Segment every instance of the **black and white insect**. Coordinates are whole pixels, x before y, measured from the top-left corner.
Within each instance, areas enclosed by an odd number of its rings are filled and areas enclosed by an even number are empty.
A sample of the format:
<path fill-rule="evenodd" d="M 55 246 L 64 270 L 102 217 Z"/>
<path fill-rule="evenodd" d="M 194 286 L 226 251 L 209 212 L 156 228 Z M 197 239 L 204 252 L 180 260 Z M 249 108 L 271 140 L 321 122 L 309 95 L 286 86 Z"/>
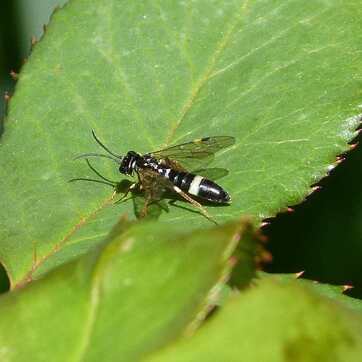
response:
<path fill-rule="evenodd" d="M 137 187 L 145 193 L 145 201 L 144 214 L 149 204 L 162 198 L 163 193 L 167 190 L 172 190 L 199 209 L 208 219 L 212 219 L 205 209 L 195 198 L 217 204 L 229 204 L 231 200 L 230 196 L 223 188 L 213 181 L 218 178 L 227 174 L 228 170 L 217 168 L 202 168 L 209 164 L 214 158 L 215 153 L 234 144 L 235 138 L 228 136 L 218 136 L 201 138 L 196 140 L 142 155 L 134 151 L 128 151 L 125 156 L 118 155 L 113 152 L 100 141 L 92 129 L 92 135 L 97 142 L 108 154 L 92 153 L 79 154 L 76 159 L 86 157 L 89 167 L 105 180 L 110 181 L 99 174 L 90 164 L 88 160 L 89 157 L 104 157 L 112 160 L 119 164 L 119 173 L 130 176 L 136 175 L 138 180 L 129 187 L 123 198 L 133 189 Z"/>

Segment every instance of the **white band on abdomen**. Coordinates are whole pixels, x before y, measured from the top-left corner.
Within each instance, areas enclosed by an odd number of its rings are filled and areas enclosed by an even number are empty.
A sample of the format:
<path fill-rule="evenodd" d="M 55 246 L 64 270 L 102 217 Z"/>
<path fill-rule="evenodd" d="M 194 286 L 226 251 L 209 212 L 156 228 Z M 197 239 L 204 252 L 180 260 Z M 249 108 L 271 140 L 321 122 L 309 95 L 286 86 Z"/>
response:
<path fill-rule="evenodd" d="M 203 177 L 196 175 L 198 176 L 195 176 L 189 188 L 188 193 L 196 196 L 198 195 L 200 183 L 202 182 L 203 178 Z"/>

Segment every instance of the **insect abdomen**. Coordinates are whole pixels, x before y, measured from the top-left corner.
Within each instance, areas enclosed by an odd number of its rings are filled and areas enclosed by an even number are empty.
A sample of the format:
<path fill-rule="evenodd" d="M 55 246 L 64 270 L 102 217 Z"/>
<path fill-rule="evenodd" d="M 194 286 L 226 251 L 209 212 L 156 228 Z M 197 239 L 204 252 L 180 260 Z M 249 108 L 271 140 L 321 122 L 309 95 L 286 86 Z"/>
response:
<path fill-rule="evenodd" d="M 209 201 L 219 203 L 226 203 L 230 202 L 230 197 L 227 192 L 214 182 L 201 176 L 189 173 L 183 172 L 179 172 L 171 169 L 168 173 L 167 177 L 174 185 L 178 187 L 183 191 L 190 194 Z"/>

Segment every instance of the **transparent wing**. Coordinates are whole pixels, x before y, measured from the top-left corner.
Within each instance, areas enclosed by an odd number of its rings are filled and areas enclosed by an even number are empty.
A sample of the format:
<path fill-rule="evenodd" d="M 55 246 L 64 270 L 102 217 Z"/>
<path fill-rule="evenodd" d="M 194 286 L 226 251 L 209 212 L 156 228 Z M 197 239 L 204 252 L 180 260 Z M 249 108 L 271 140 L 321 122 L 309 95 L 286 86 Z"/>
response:
<path fill-rule="evenodd" d="M 163 194 L 167 189 L 171 189 L 173 185 L 169 180 L 161 176 L 156 172 L 150 169 L 144 168 L 146 169 L 140 169 L 138 172 L 139 177 L 143 190 L 147 196 L 151 200 L 160 200 Z"/>
<path fill-rule="evenodd" d="M 199 166 L 209 164 L 214 158 L 214 154 L 222 149 L 235 144 L 235 138 L 228 136 L 217 136 L 213 137 L 207 137 L 199 139 L 186 143 L 181 144 L 151 153 L 155 158 L 160 159 L 167 160 L 167 159 L 176 161 L 183 167 L 189 170 L 192 170 Z"/>
<path fill-rule="evenodd" d="M 222 178 L 228 175 L 229 171 L 227 169 L 221 168 L 208 168 L 206 169 L 202 169 L 194 170 L 193 173 L 197 174 L 210 180 L 214 180 L 214 181 Z"/>
<path fill-rule="evenodd" d="M 169 165 L 172 168 L 174 168 L 173 165 L 178 164 L 178 171 L 194 172 L 192 171 L 201 167 L 205 167 L 209 164 L 214 160 L 214 153 L 208 153 L 204 152 L 203 154 L 197 154 L 196 157 L 194 155 L 186 156 L 188 155 L 178 156 L 175 160 L 174 156 L 170 156 L 172 157 L 168 158 L 161 157 L 164 161 L 165 165 Z"/>

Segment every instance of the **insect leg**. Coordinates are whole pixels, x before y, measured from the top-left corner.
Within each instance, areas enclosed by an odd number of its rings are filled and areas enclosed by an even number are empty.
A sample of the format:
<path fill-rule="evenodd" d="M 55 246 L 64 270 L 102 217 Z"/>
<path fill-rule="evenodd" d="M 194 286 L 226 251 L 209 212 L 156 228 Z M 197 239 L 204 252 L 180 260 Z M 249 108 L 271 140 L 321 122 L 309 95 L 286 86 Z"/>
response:
<path fill-rule="evenodd" d="M 148 207 L 151 203 L 152 202 L 152 198 L 151 194 L 147 194 L 147 196 L 145 198 L 145 202 L 143 207 L 141 211 L 140 212 L 140 217 L 143 218 L 147 216 Z"/>
<path fill-rule="evenodd" d="M 99 177 L 110 184 L 113 184 L 114 186 L 118 183 L 105 177 L 97 170 L 95 168 L 90 162 L 88 158 L 86 158 L 86 161 L 89 168 Z"/>
<path fill-rule="evenodd" d="M 144 183 L 143 177 L 142 179 L 139 173 L 140 172 L 136 172 L 137 177 L 138 179 L 138 183 L 137 183 L 139 187 L 139 189 L 141 192 L 144 188 L 143 182 Z"/>
<path fill-rule="evenodd" d="M 163 184 L 163 178 L 157 173 L 152 170 L 146 169 L 141 169 L 137 174 L 139 181 L 139 189 L 144 192 L 144 204 L 139 214 L 140 218 L 146 217 L 149 211 L 149 207 L 154 203 L 157 203 L 160 207 L 165 209 L 165 211 L 168 211 L 167 207 L 165 208 L 160 205 L 159 202 L 161 199 L 163 192 L 165 188 Z"/>
<path fill-rule="evenodd" d="M 209 220 L 216 224 L 217 226 L 217 223 L 211 216 L 203 206 L 187 194 L 180 189 L 179 187 L 175 186 L 174 185 L 173 190 L 176 192 L 182 197 L 189 202 L 195 207 L 199 209 L 202 214 Z"/>
<path fill-rule="evenodd" d="M 131 191 L 137 187 L 138 183 L 139 182 L 135 182 L 131 184 L 127 189 L 123 196 L 114 203 L 117 204 L 122 202 L 127 200 L 125 200 L 125 199 Z"/>
<path fill-rule="evenodd" d="M 152 184 L 152 182 L 155 182 L 155 180 L 151 180 L 143 179 L 143 182 L 147 182 L 145 184 L 141 183 L 141 188 L 143 185 L 143 189 L 145 192 L 145 202 L 143 207 L 140 213 L 141 218 L 146 217 L 148 213 L 148 209 L 151 205 L 152 204 L 158 202 L 160 199 L 160 195 L 157 189 Z M 151 182 L 151 184 L 147 184 L 148 181 L 152 181 Z"/>

